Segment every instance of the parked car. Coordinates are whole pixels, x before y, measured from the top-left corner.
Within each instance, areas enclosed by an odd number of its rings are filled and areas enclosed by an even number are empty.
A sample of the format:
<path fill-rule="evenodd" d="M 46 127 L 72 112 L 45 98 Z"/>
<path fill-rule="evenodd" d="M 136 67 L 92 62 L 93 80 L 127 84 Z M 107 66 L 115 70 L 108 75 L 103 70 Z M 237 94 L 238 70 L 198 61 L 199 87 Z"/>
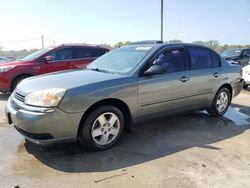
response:
<path fill-rule="evenodd" d="M 241 67 L 247 66 L 249 64 L 250 60 L 250 49 L 241 49 L 237 48 L 235 49 L 231 49 L 225 50 L 225 51 L 221 53 L 222 58 L 223 57 L 228 61 L 233 61 L 231 62 L 236 63 L 238 64 L 243 66 Z"/>
<path fill-rule="evenodd" d="M 241 69 L 243 70 L 242 73 L 243 71 L 243 76 L 242 77 L 244 81 L 244 86 L 242 87 L 247 88 L 248 88 L 248 87 L 250 84 L 250 62 L 249 60 L 249 64 Z"/>
<path fill-rule="evenodd" d="M 5 63 L 11 61 L 6 57 L 4 57 L 0 56 L 0 63 Z"/>
<path fill-rule="evenodd" d="M 220 116 L 224 114 L 231 103 L 231 99 L 239 94 L 242 88 L 241 75 L 241 66 L 229 64 L 214 51 L 202 46 L 190 44 L 156 44 L 152 45 L 130 45 L 113 50 L 92 62 L 85 69 L 44 75 L 22 81 L 10 97 L 7 104 L 6 113 L 9 123 L 14 125 L 17 130 L 25 137 L 32 142 L 44 144 L 58 141 L 77 140 L 86 148 L 97 150 L 108 149 L 116 143 L 124 129 L 130 131 L 132 123 L 149 118 L 168 115 L 193 110 L 206 110 L 213 116 Z"/>
<path fill-rule="evenodd" d="M 71 44 L 65 44 L 52 48 L 45 48 L 37 51 L 17 61 L 1 64 L 0 65 L 0 92 L 4 92 L 13 91 L 19 82 L 24 79 L 35 75 L 39 75 L 47 73 L 69 69 L 81 69 L 94 60 L 98 57 L 104 54 L 110 50 L 98 46 Z"/>

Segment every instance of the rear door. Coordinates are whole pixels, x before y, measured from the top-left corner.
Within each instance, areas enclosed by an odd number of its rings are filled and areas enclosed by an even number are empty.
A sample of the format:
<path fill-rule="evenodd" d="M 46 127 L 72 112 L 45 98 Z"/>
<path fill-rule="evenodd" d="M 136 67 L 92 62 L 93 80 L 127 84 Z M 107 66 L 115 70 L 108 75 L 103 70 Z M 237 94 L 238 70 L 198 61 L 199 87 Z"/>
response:
<path fill-rule="evenodd" d="M 76 47 L 74 48 L 73 49 L 73 60 L 71 62 L 71 68 L 74 69 L 79 69 L 83 68 L 87 65 L 93 61 L 98 57 L 104 54 L 105 52 L 105 50 L 100 49 L 96 48 L 86 47 Z"/>
<path fill-rule="evenodd" d="M 207 106 L 208 102 L 209 95 L 213 92 L 214 88 L 216 88 L 216 85 L 220 83 L 221 75 L 222 72 L 221 67 L 221 63 L 218 54 L 211 50 L 210 49 L 196 46 L 186 46 L 187 51 L 189 55 L 190 69 L 191 69 L 186 76 L 190 78 L 189 82 L 190 84 L 189 90 L 190 88 L 190 96 L 192 96 L 193 104 L 191 104 L 195 107 L 200 107 Z"/>
<path fill-rule="evenodd" d="M 42 74 L 48 73 L 51 72 L 59 71 L 64 70 L 71 69 L 71 65 L 70 62 L 72 59 L 72 48 L 62 48 L 64 49 L 59 49 L 54 51 L 47 54 L 45 55 L 47 56 L 51 56 L 51 60 L 47 62 L 41 62 L 39 66 L 39 73 Z"/>

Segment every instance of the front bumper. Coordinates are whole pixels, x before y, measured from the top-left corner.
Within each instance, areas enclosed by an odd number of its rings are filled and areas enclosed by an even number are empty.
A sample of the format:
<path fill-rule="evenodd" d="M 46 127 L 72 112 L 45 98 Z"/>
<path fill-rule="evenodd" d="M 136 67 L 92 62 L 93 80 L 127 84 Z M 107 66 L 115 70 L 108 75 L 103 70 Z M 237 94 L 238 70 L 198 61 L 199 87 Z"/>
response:
<path fill-rule="evenodd" d="M 17 101 L 12 95 L 8 101 L 7 105 L 5 109 L 6 117 L 8 118 L 9 124 L 13 124 L 17 131 L 30 141 L 39 144 L 45 144 L 58 142 L 71 141 L 76 140 L 77 138 L 78 129 L 80 122 L 83 113 L 67 113 L 57 108 L 52 112 L 38 112 L 30 110 L 28 110 L 29 106 L 19 109 L 17 106 L 26 105 L 24 104 L 20 104 L 20 101 Z"/>
<path fill-rule="evenodd" d="M 0 72 L 0 92 L 9 92 L 10 90 L 9 83 L 8 85 L 8 81 Z"/>

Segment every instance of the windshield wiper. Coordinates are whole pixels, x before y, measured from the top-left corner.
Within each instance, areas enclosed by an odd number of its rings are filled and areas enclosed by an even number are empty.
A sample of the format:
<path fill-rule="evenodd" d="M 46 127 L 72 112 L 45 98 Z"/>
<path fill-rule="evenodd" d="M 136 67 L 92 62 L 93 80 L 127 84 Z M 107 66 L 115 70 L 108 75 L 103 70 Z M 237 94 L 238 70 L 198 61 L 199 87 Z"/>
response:
<path fill-rule="evenodd" d="M 95 68 L 86 68 L 87 70 L 91 70 L 99 72 L 108 73 L 109 73 L 113 74 L 113 72 L 103 69 Z"/>

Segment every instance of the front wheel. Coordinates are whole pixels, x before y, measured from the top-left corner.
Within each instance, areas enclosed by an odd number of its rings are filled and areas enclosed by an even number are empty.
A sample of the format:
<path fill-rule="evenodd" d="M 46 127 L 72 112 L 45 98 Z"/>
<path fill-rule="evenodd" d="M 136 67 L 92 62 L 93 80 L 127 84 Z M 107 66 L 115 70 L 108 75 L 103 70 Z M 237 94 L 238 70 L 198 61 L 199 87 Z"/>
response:
<path fill-rule="evenodd" d="M 31 76 L 23 75 L 25 76 L 21 76 L 15 79 L 12 84 L 11 87 L 11 92 L 13 92 L 19 83 L 23 80 Z"/>
<path fill-rule="evenodd" d="M 208 109 L 207 110 L 210 115 L 215 116 L 221 116 L 225 114 L 228 109 L 229 106 L 231 101 L 231 96 L 230 92 L 227 88 L 223 87 L 225 88 L 220 89 L 215 96 L 212 104 L 210 108 Z"/>
<path fill-rule="evenodd" d="M 121 111 L 117 108 L 113 106 L 107 105 L 95 109 L 93 112 L 90 113 L 85 122 L 82 123 L 79 134 L 79 140 L 80 142 L 85 148 L 93 150 L 99 150 L 99 151 L 107 149 L 113 146 L 118 140 L 124 128 L 124 117 Z"/>

